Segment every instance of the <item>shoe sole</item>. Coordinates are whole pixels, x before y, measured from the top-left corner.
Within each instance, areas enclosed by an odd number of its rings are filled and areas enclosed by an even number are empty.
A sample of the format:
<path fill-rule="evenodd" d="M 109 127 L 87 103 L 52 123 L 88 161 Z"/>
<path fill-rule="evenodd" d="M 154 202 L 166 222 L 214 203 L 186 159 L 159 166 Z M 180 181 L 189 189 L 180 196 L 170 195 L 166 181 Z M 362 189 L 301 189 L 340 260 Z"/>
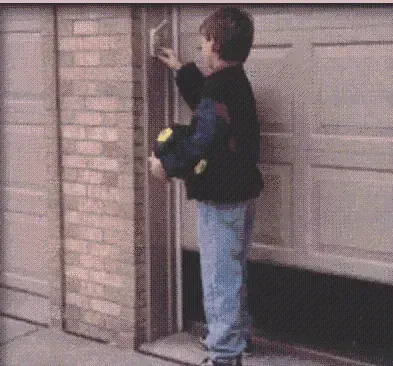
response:
<path fill-rule="evenodd" d="M 202 339 L 199 338 L 198 341 L 198 343 L 201 349 L 205 350 L 203 351 L 208 351 L 208 348 Z M 246 358 L 252 357 L 252 350 L 251 352 L 249 351 L 243 351 L 242 354 L 243 357 Z"/>

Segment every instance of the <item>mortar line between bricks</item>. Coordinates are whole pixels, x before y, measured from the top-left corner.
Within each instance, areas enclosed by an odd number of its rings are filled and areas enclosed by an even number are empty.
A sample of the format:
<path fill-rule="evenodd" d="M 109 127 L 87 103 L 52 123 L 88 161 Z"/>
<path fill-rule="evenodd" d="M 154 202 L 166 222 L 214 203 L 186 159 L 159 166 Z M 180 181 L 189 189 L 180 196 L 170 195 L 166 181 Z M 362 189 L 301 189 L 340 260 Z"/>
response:
<path fill-rule="evenodd" d="M 105 214 L 97 214 L 96 215 L 97 211 L 90 211 L 72 210 L 68 210 L 67 208 L 66 212 L 68 213 L 73 212 L 77 212 L 81 214 L 82 215 L 92 215 L 100 217 L 112 217 L 116 219 L 121 219 L 127 221 L 131 221 L 134 219 L 133 217 L 117 216 L 110 214 L 111 213 Z M 114 230 L 125 231 L 122 229 L 116 229 Z M 78 224 L 77 225 L 85 226 L 87 225 Z M 71 224 L 73 224 L 73 222 L 68 222 Z"/>
<path fill-rule="evenodd" d="M 106 266 L 102 268 L 90 267 L 86 267 L 79 263 L 78 265 L 70 266 L 71 267 L 76 267 L 88 271 L 90 275 L 93 272 L 102 273 L 128 278 L 127 277 L 131 274 L 123 272 L 121 273 L 114 271 L 114 269 L 107 268 L 107 266 Z M 116 265 L 123 264 L 121 265 L 127 266 L 125 271 L 129 271 L 131 272 L 134 270 L 130 267 L 128 267 L 129 264 L 136 264 L 131 260 L 128 262 L 124 261 L 124 262 L 114 259 L 109 255 L 110 256 L 102 257 L 98 256 L 94 256 L 94 258 L 100 258 L 103 262 L 106 258 L 107 261 L 116 263 Z M 88 281 L 96 283 L 105 285 L 105 283 L 100 282 L 91 278 L 89 277 Z M 114 287 L 118 288 L 122 288 L 123 286 L 118 287 L 116 286 Z"/>
<path fill-rule="evenodd" d="M 73 213 L 88 214 L 93 216 L 113 218 L 116 219 L 124 219 L 128 222 L 127 217 L 120 216 L 113 214 L 106 214 L 101 212 L 89 211 L 81 211 L 77 209 L 76 210 L 70 209 L 66 209 L 66 212 L 69 213 Z M 120 229 L 115 229 L 118 230 L 122 230 Z M 71 221 L 70 223 L 72 223 Z M 84 224 L 83 226 L 85 226 Z"/>
<path fill-rule="evenodd" d="M 122 219 L 128 221 L 132 220 L 132 222 L 135 218 L 136 217 L 120 216 L 115 216 L 109 213 L 108 214 L 104 214 L 101 216 L 110 216 L 116 218 Z M 97 211 L 78 210 L 77 211 L 73 210 L 67 210 L 67 212 L 78 212 L 81 214 L 89 214 L 94 215 Z M 119 230 L 118 228 L 117 230 Z M 121 229 L 120 231 L 122 231 Z"/>
<path fill-rule="evenodd" d="M 76 237 L 68 234 L 67 239 L 71 239 L 79 241 L 83 241 L 87 243 L 90 242 L 98 243 L 102 245 L 114 246 L 119 245 L 107 241 L 101 240 L 87 239 Z"/>

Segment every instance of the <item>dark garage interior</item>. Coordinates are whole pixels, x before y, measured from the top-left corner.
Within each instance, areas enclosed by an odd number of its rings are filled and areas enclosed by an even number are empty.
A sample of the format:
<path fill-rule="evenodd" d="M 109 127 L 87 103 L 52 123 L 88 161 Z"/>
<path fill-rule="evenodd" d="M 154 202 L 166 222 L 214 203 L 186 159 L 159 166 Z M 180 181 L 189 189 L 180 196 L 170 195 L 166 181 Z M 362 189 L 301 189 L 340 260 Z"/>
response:
<path fill-rule="evenodd" d="M 251 313 L 254 319 L 254 336 L 285 343 L 299 345 L 307 348 L 378 365 L 393 365 L 393 349 L 392 345 L 393 333 L 393 290 L 391 286 L 348 278 L 311 272 L 303 270 L 266 264 L 248 262 L 249 278 L 249 297 Z M 183 251 L 183 313 L 185 326 L 188 330 L 195 324 L 204 322 L 200 276 L 199 252 Z"/>

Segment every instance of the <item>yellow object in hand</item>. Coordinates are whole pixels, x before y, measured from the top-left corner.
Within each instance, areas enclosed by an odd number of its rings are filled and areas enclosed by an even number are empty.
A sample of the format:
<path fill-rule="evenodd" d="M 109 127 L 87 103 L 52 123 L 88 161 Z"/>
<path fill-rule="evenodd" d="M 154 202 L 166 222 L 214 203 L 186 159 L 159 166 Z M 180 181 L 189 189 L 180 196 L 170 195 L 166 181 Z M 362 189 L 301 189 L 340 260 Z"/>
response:
<path fill-rule="evenodd" d="M 171 128 L 166 128 L 158 135 L 157 140 L 159 142 L 164 142 L 171 136 L 173 131 L 172 130 Z"/>
<path fill-rule="evenodd" d="M 207 161 L 205 159 L 201 159 L 203 160 L 200 160 L 198 164 L 194 167 L 194 170 L 195 174 L 201 174 L 205 169 L 207 165 Z"/>

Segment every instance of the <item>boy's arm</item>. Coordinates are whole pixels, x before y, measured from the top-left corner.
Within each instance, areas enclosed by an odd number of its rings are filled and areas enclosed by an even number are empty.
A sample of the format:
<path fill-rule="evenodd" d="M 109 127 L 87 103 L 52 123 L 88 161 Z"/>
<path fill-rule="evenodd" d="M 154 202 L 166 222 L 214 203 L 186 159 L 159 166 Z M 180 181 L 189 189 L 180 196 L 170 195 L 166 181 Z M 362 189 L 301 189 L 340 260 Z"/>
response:
<path fill-rule="evenodd" d="M 216 148 L 215 144 L 219 144 L 219 139 L 222 139 L 226 126 L 229 122 L 229 116 L 227 111 L 227 107 L 211 94 L 205 94 L 198 105 L 194 117 L 196 119 L 195 128 L 192 134 L 184 138 L 183 142 L 176 145 L 175 153 L 164 156 L 160 158 L 168 177 L 171 178 L 176 177 L 181 178 L 193 172 L 194 168 L 197 164 L 212 148 Z"/>
<path fill-rule="evenodd" d="M 178 87 L 179 91 L 183 98 L 192 110 L 194 111 L 198 105 L 200 100 L 203 86 L 204 82 L 204 77 L 200 70 L 197 67 L 195 63 L 191 62 L 184 65 L 177 71 L 175 80 Z"/>

